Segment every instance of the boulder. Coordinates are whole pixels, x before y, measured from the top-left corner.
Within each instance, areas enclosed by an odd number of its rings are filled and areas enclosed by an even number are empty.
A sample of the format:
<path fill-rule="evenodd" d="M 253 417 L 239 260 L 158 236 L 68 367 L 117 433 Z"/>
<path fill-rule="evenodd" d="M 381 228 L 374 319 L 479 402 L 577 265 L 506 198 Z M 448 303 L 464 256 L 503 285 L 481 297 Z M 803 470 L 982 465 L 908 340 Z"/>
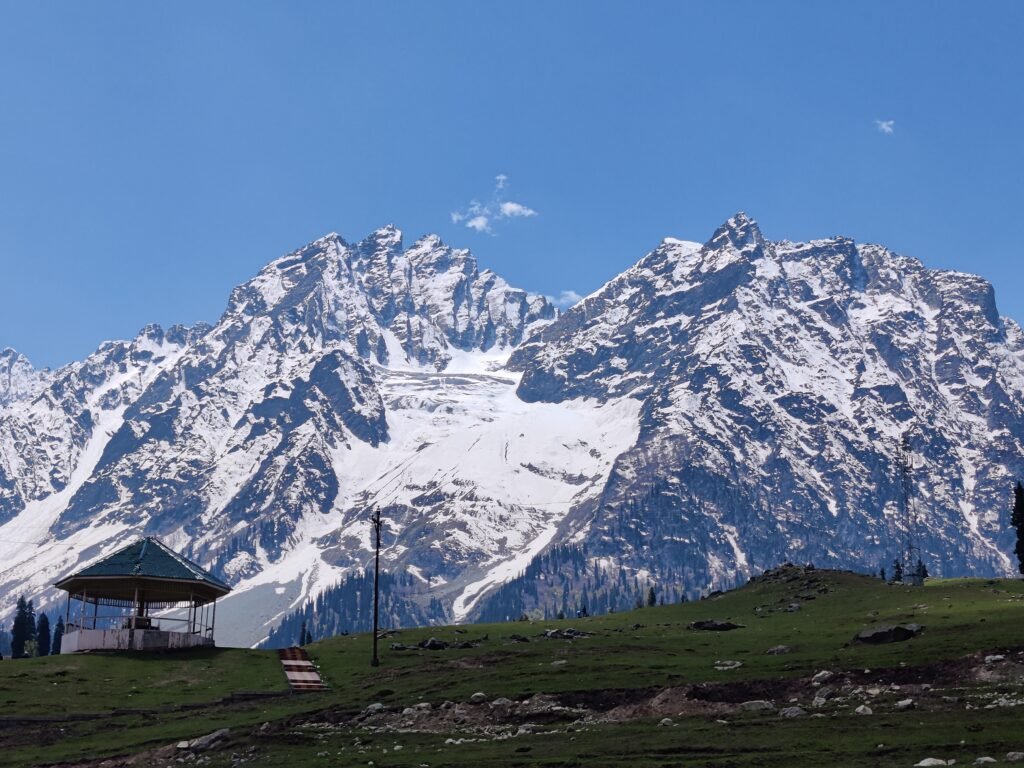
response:
<path fill-rule="evenodd" d="M 896 711 L 903 711 L 911 709 L 915 707 L 915 702 L 911 699 L 905 699 L 896 702 L 895 707 Z"/>
<path fill-rule="evenodd" d="M 729 631 L 741 628 L 745 628 L 745 625 L 737 624 L 729 621 L 713 620 L 701 620 L 693 622 L 688 625 L 690 629 L 706 631 Z"/>
<path fill-rule="evenodd" d="M 922 625 L 911 623 L 898 625 L 887 625 L 861 631 L 854 637 L 854 641 L 869 644 L 882 644 L 907 641 L 918 635 L 926 628 Z"/>
<path fill-rule="evenodd" d="M 777 645 L 770 648 L 766 651 L 766 655 L 782 655 L 790 653 L 793 649 L 787 645 Z"/>
<path fill-rule="evenodd" d="M 659 726 L 670 727 L 675 725 L 674 721 L 670 718 L 665 717 L 659 722 Z"/>
<path fill-rule="evenodd" d="M 721 671 L 727 671 L 737 669 L 742 666 L 742 662 L 735 660 L 717 660 L 714 665 L 714 669 Z"/>
<path fill-rule="evenodd" d="M 189 742 L 189 749 L 192 751 L 202 751 L 211 748 L 228 737 L 230 733 L 230 729 L 220 729 L 204 736 L 194 739 Z"/>
<path fill-rule="evenodd" d="M 1024 752 L 1017 751 L 1007 752 L 1005 760 L 1008 762 L 1024 762 Z"/>
<path fill-rule="evenodd" d="M 855 714 L 860 715 L 873 715 L 873 710 L 866 705 L 859 705 L 854 711 Z"/>
<path fill-rule="evenodd" d="M 978 766 L 998 763 L 995 759 L 989 756 L 983 756 L 976 759 L 973 763 L 973 765 Z"/>
<path fill-rule="evenodd" d="M 925 758 L 914 765 L 914 768 L 930 768 L 934 766 L 946 766 L 951 764 L 955 764 L 942 759 L 934 758 Z"/>
<path fill-rule="evenodd" d="M 427 650 L 436 651 L 448 649 L 449 645 L 446 641 L 441 640 L 437 638 L 432 637 L 419 643 L 419 647 Z"/>
<path fill-rule="evenodd" d="M 743 711 L 775 711 L 775 706 L 771 701 L 765 700 L 752 700 L 741 703 L 739 706 Z"/>
<path fill-rule="evenodd" d="M 786 718 L 793 718 L 806 715 L 806 711 L 802 708 L 798 706 L 793 706 L 787 707 L 779 711 L 779 716 Z"/>
<path fill-rule="evenodd" d="M 814 675 L 811 679 L 811 682 L 819 685 L 824 683 L 831 679 L 834 675 L 834 673 L 830 671 L 826 670 L 821 670 Z"/>
<path fill-rule="evenodd" d="M 482 692 L 477 692 L 472 694 L 469 701 L 473 704 L 482 704 L 486 702 L 488 698 L 486 694 Z"/>

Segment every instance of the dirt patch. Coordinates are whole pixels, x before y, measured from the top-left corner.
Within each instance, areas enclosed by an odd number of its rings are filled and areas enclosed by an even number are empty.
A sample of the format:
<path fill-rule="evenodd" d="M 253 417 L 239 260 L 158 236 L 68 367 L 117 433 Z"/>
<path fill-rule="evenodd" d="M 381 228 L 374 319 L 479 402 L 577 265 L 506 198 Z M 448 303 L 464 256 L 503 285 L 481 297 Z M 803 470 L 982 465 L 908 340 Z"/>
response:
<path fill-rule="evenodd" d="M 728 704 L 691 698 L 689 687 L 674 687 L 664 689 L 641 700 L 615 707 L 595 719 L 604 722 L 624 722 L 643 718 L 693 716 L 717 716 L 733 711 L 735 706 Z"/>

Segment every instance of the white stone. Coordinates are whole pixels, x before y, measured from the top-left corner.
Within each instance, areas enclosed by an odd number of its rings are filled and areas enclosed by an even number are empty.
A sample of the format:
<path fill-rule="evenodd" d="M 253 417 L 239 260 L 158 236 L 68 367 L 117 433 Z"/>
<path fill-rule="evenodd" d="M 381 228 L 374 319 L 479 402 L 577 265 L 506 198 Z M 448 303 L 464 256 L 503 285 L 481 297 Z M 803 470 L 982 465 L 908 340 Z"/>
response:
<path fill-rule="evenodd" d="M 862 715 L 873 715 L 873 710 L 866 705 L 861 705 L 854 710 L 855 714 Z"/>

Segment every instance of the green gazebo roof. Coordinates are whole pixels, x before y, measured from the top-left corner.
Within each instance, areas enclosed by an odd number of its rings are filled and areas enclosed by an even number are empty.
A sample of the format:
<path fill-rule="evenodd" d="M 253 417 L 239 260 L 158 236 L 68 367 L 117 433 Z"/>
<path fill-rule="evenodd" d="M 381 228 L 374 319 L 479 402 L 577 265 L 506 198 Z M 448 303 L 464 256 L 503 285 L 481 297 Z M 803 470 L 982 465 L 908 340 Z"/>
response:
<path fill-rule="evenodd" d="M 154 588 L 159 582 L 163 587 L 159 592 L 165 592 L 172 584 L 177 588 L 173 591 L 193 591 L 198 595 L 213 597 L 222 595 L 232 591 L 229 586 L 196 564 L 172 550 L 154 537 L 146 537 L 122 548 L 76 573 L 65 577 L 56 583 L 56 587 L 72 592 L 85 588 L 100 598 L 105 590 L 122 594 L 128 585 L 148 584 Z M 146 593 L 154 591 L 147 588 Z"/>

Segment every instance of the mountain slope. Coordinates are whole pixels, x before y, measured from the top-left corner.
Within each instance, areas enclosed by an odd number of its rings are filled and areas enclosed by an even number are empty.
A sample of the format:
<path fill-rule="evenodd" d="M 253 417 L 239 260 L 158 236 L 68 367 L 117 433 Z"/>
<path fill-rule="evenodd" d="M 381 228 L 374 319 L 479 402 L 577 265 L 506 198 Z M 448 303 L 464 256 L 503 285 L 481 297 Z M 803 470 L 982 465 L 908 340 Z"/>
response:
<path fill-rule="evenodd" d="M 917 261 L 840 237 L 803 244 L 766 242 L 753 220 L 741 214 L 729 220 L 702 249 L 671 240 L 530 339 L 513 353 L 509 368 L 524 372 L 518 394 L 527 401 L 554 402 L 586 396 L 602 403 L 629 396 L 643 401 L 639 440 L 616 464 L 594 516 L 580 521 L 578 536 L 593 557 L 607 556 L 658 577 L 666 564 L 683 565 L 692 587 L 710 589 L 787 559 L 829 565 L 887 568 L 907 538 L 895 451 L 905 433 L 913 451 L 912 534 L 933 574 L 1011 573 L 1008 493 L 1014 478 L 1024 474 L 1024 338 L 1017 324 L 998 315 L 991 286 L 975 276 L 926 269 Z"/>
<path fill-rule="evenodd" d="M 997 312 L 991 287 L 978 277 L 934 270 L 882 248 L 837 238 L 800 244 L 766 241 L 754 221 L 739 213 L 702 245 L 669 238 L 642 260 L 560 317 L 547 300 L 509 286 L 470 255 L 428 235 L 405 248 L 399 230 L 385 226 L 354 245 L 331 234 L 271 263 L 234 292 L 215 326 L 147 328 L 134 341 L 108 343 L 83 362 L 40 373 L 10 350 L 0 357 L 0 602 L 23 591 L 46 603 L 53 580 L 137 534 L 156 535 L 237 585 L 219 612 L 221 643 L 251 644 L 315 594 L 365 566 L 371 557 L 369 510 L 383 510 L 384 568 L 409 574 L 397 614 L 441 621 L 505 614 L 495 590 L 556 545 L 572 545 L 582 555 L 545 561 L 588 564 L 541 584 L 545 568 L 533 568 L 526 610 L 573 604 L 587 588 L 594 610 L 616 607 L 653 583 L 664 594 L 701 594 L 788 559 L 863 569 L 889 565 L 912 534 L 933 574 L 1012 573 L 1007 521 L 1010 480 L 1024 473 L 1024 334 Z M 913 452 L 914 522 L 902 510 L 895 447 L 906 434 Z M 362 615 L 351 605 L 337 615 Z"/>

